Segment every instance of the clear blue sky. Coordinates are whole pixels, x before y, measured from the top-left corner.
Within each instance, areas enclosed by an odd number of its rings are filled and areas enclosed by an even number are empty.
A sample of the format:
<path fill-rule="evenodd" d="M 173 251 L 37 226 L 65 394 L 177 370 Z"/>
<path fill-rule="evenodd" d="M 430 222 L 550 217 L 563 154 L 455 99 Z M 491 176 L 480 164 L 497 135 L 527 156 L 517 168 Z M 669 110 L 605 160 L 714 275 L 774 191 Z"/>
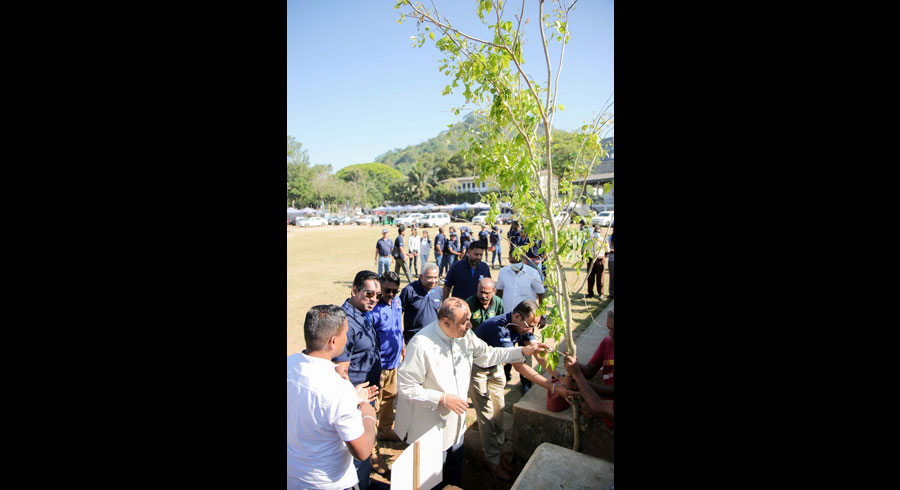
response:
<path fill-rule="evenodd" d="M 287 0 L 287 133 L 303 144 L 313 164 L 331 164 L 335 170 L 354 164 L 371 162 L 385 151 L 422 143 L 461 119 L 468 111 L 453 115 L 451 108 L 463 105 L 462 87 L 452 95 L 442 96 L 441 91 L 453 80 L 437 70 L 441 54 L 429 40 L 420 48 L 414 48 L 409 37 L 417 34 L 416 21 L 407 19 L 402 25 L 397 23 L 400 10 L 393 10 L 393 0 Z M 555 129 L 576 130 L 603 107 L 614 91 L 613 0 L 580 0 L 570 15 L 571 42 L 566 46 L 558 102 L 566 108 L 553 119 Z M 546 67 L 537 25 L 538 1 L 526 0 L 524 16 L 530 20 L 528 26 L 523 26 L 527 41 L 525 70 L 542 85 L 546 84 Z M 475 11 L 476 0 L 434 0 L 441 14 L 449 18 L 453 26 L 476 37 L 489 40 L 488 28 L 480 23 Z M 521 3 L 510 2 L 504 20 L 516 22 L 512 14 L 514 4 L 521 8 Z M 555 75 L 559 54 L 557 47 L 550 56 Z M 552 12 L 552 3 L 545 2 L 545 13 Z"/>

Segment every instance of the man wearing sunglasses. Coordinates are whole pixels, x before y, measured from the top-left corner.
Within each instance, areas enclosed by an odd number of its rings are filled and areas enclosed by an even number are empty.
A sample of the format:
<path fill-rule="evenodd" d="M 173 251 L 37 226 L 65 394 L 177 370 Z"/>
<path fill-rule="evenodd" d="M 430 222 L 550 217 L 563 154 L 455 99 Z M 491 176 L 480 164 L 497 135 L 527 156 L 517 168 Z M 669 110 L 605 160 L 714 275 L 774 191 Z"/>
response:
<path fill-rule="evenodd" d="M 381 292 L 381 286 L 377 273 L 368 270 L 364 270 L 357 273 L 354 279 L 350 297 L 343 303 L 342 308 L 346 314 L 348 323 L 347 340 L 343 353 L 331 359 L 337 365 L 335 370 L 342 377 L 349 380 L 354 386 L 366 382 L 372 396 L 377 394 L 381 374 L 380 345 L 370 314 L 378 300 Z M 371 465 L 368 458 L 364 461 L 354 460 L 361 490 L 368 488 Z"/>
<path fill-rule="evenodd" d="M 476 361 L 472 367 L 472 376 L 469 391 L 476 413 L 484 454 L 484 466 L 500 480 L 510 481 L 513 467 L 510 460 L 501 458 L 501 452 L 505 439 L 503 420 L 506 379 L 501 364 L 481 366 Z M 499 348 L 530 345 L 537 342 L 534 331 L 540 322 L 540 317 L 536 315 L 538 304 L 532 300 L 526 300 L 519 303 L 512 312 L 495 316 L 484 321 L 474 331 L 475 335 L 490 346 Z M 572 393 L 564 387 L 553 384 L 521 360 L 511 363 L 521 376 L 555 393 L 569 397 Z M 539 363 L 546 368 L 544 359 L 536 354 Z"/>
<path fill-rule="evenodd" d="M 397 368 L 406 352 L 403 338 L 402 315 L 402 303 L 399 297 L 399 291 L 400 277 L 396 273 L 389 271 L 380 276 L 381 290 L 380 299 L 373 309 L 371 314 L 374 326 L 380 342 L 380 355 L 381 365 L 380 388 L 375 405 L 378 422 L 378 440 L 400 441 L 392 429 L 394 418 L 394 403 L 397 393 L 397 382 L 396 378 Z"/>

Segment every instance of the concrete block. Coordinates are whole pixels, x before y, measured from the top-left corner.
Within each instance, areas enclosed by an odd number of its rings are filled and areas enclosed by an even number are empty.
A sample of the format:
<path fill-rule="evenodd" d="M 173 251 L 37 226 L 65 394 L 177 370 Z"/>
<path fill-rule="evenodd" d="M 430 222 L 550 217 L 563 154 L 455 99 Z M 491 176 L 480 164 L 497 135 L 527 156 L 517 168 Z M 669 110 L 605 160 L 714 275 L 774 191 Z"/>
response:
<path fill-rule="evenodd" d="M 520 459 L 527 460 L 540 445 L 545 442 L 571 449 L 574 439 L 574 431 L 571 408 L 558 412 L 552 412 L 546 409 L 546 389 L 535 384 L 528 393 L 513 406 L 513 439 L 515 452 Z M 607 428 L 599 417 L 583 417 L 584 424 L 582 432 L 582 453 L 614 462 L 614 433 Z M 611 302 L 595 321 L 576 341 L 579 362 L 587 364 L 602 339 L 609 334 L 606 325 L 606 312 L 614 306 Z M 563 367 L 559 366 L 556 370 L 561 373 L 565 372 Z"/>
<path fill-rule="evenodd" d="M 614 480 L 614 464 L 604 460 L 576 452 L 561 446 L 548 443 L 543 443 L 537 448 L 529 459 L 523 470 L 513 484 L 510 490 L 605 490 L 613 488 Z"/>

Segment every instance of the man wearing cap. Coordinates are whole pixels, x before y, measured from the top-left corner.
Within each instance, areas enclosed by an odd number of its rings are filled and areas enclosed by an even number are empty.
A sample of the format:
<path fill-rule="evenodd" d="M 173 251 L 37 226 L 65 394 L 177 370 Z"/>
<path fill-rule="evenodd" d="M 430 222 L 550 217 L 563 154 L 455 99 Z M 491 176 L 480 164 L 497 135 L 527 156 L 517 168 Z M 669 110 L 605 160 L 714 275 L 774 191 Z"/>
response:
<path fill-rule="evenodd" d="M 449 238 L 445 244 L 444 257 L 444 262 L 441 269 L 442 271 L 446 271 L 445 276 L 449 273 L 449 269 L 458 261 L 460 253 L 459 252 L 459 245 L 456 233 L 451 227 Z"/>
<path fill-rule="evenodd" d="M 393 242 L 387 237 L 388 233 L 388 229 L 382 229 L 382 238 L 376 242 L 376 248 L 377 273 L 380 277 L 385 272 L 390 271 L 391 259 L 391 254 L 393 247 Z"/>
<path fill-rule="evenodd" d="M 460 248 L 459 253 L 460 251 L 459 259 L 462 260 L 466 258 L 472 239 L 471 230 L 465 226 L 461 226 Z"/>
<path fill-rule="evenodd" d="M 502 261 L 502 257 L 501 242 L 499 232 L 499 228 L 497 225 L 493 225 L 491 233 L 489 235 L 490 244 L 493 248 L 492 257 L 491 268 L 494 265 L 495 259 L 499 259 L 499 268 L 503 267 Z"/>
<path fill-rule="evenodd" d="M 444 298 L 455 297 L 465 300 L 476 293 L 478 283 L 483 277 L 491 278 L 490 269 L 486 263 L 482 262 L 482 258 L 486 247 L 486 243 L 482 241 L 471 242 L 469 251 L 466 260 L 461 260 L 454 264 L 448 272 L 443 289 Z"/>
<path fill-rule="evenodd" d="M 405 225 L 401 224 L 398 229 L 398 235 L 395 240 L 392 254 L 395 261 L 394 272 L 399 274 L 400 269 L 402 268 L 408 280 L 408 283 L 412 283 L 412 279 L 407 264 L 407 259 L 409 255 L 407 251 L 408 248 L 405 243 Z"/>

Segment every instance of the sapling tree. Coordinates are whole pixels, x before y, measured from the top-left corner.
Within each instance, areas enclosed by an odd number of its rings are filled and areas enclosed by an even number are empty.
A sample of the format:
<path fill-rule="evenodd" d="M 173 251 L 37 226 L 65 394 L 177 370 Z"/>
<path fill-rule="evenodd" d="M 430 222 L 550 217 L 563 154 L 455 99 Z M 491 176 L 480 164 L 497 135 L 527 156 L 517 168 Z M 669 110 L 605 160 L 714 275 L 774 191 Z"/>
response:
<path fill-rule="evenodd" d="M 474 109 L 482 122 L 469 128 L 469 147 L 463 156 L 474 163 L 478 182 L 487 180 L 497 184 L 521 218 L 520 222 L 529 237 L 529 244 L 513 252 L 519 257 L 540 239 L 540 253 L 547 253 L 545 285 L 549 292 L 543 300 L 540 311 L 547 324 L 542 331 L 544 339 L 558 342 L 565 336 L 568 354 L 575 355 L 570 288 L 565 275 L 564 260 L 579 272 L 586 261 L 584 242 L 591 239 L 590 234 L 569 225 L 568 214 L 577 199 L 584 195 L 584 187 L 573 189 L 572 180 L 584 180 L 595 163 L 607 153 L 600 141 L 613 129 L 612 99 L 575 133 L 578 151 L 574 156 L 568 155 L 563 167 L 555 169 L 551 151 L 554 115 L 565 108 L 557 102 L 566 45 L 570 39 L 569 18 L 577 1 L 553 0 L 551 12 L 545 13 L 545 1 L 529 2 L 525 0 L 507 10 L 507 3 L 497 0 L 479 0 L 475 9 L 486 33 L 463 32 L 442 16 L 433 0 L 429 6 L 408 0 L 399 0 L 394 8 L 402 9 L 398 23 L 415 20 L 418 34 L 411 39 L 418 48 L 430 41 L 443 55 L 439 69 L 453 81 L 442 90 L 446 96 L 462 86 L 465 105 L 453 109 L 456 114 L 466 107 Z M 536 74 L 525 73 L 524 65 L 525 33 L 536 29 L 540 36 L 544 62 Z M 500 209 L 498 193 L 486 195 L 491 207 L 487 221 L 494 224 Z M 576 402 L 573 412 L 575 438 L 573 449 L 580 451 L 580 409 Z M 547 355 L 547 368 L 553 372 L 560 361 L 558 351 Z M 526 15 L 526 3 L 536 10 L 538 22 L 530 22 Z M 558 49 L 558 60 L 554 66 L 550 53 L 555 57 Z"/>

